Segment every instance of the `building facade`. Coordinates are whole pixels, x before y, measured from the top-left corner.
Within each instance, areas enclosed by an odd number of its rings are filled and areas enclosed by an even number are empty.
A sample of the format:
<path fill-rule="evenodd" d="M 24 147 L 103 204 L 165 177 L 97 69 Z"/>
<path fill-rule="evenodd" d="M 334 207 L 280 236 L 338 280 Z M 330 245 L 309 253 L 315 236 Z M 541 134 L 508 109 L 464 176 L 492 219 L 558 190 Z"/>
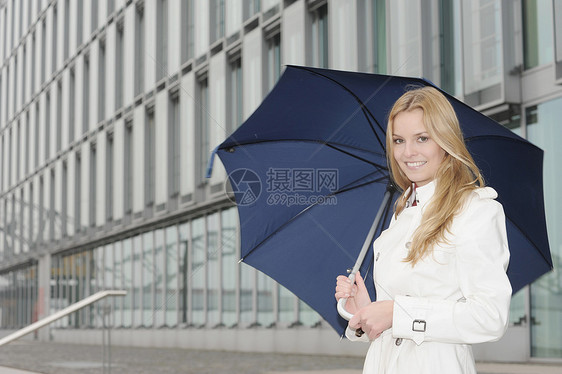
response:
<path fill-rule="evenodd" d="M 39 338 L 91 343 L 100 340 L 99 330 L 110 323 L 117 343 L 202 348 L 364 354 L 353 345 L 343 344 L 316 313 L 277 283 L 239 261 L 238 215 L 225 193 L 225 172 L 217 165 L 211 179 L 204 178 L 212 149 L 250 115 L 277 81 L 286 63 L 396 75 L 423 76 L 545 150 L 544 177 L 548 231 L 555 270 L 513 296 L 510 327 L 503 341 L 474 348 L 477 358 L 504 361 L 562 358 L 562 276 L 559 271 L 562 253 L 562 199 L 557 191 L 562 187 L 561 150 L 554 142 L 562 136 L 562 126 L 555 120 L 562 116 L 562 0 L 410 0 L 4 0 L 0 2 L 0 330 L 15 330 L 102 289 L 126 289 L 128 296 L 109 300 L 58 321 Z"/>

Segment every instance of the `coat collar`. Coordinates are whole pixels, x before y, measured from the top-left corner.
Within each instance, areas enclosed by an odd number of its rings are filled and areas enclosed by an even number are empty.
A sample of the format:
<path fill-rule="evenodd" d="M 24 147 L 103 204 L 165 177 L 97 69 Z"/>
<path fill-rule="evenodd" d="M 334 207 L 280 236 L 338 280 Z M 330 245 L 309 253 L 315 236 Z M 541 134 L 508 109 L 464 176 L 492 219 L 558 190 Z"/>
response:
<path fill-rule="evenodd" d="M 417 206 L 421 207 L 426 205 L 428 201 L 432 198 L 435 191 L 436 184 L 435 180 L 423 186 L 415 188 L 413 182 L 410 189 L 414 189 L 414 193 L 412 193 L 407 203 L 407 207 L 411 207 L 415 199 L 417 201 Z"/>

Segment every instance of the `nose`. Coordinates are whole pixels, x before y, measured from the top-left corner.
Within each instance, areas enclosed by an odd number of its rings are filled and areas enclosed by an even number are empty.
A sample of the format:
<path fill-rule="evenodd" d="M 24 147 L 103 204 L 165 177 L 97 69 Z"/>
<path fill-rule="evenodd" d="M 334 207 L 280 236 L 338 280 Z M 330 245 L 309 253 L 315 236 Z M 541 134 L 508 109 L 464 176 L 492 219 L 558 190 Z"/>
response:
<path fill-rule="evenodd" d="M 405 156 L 409 157 L 413 156 L 417 154 L 417 148 L 415 143 L 413 142 L 405 142 L 405 147 L 404 152 Z"/>

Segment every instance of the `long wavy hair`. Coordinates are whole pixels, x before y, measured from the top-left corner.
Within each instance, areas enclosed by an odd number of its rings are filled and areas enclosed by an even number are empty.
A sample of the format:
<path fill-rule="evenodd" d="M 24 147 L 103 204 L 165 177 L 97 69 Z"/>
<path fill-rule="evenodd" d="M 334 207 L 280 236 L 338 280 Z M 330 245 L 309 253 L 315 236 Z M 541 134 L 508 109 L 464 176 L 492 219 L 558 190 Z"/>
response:
<path fill-rule="evenodd" d="M 449 231 L 455 215 L 459 213 L 469 193 L 479 187 L 484 187 L 484 180 L 472 157 L 466 147 L 456 114 L 452 106 L 445 96 L 433 87 L 426 86 L 408 89 L 395 103 L 389 115 L 386 140 L 387 158 L 391 176 L 395 183 L 402 192 L 395 205 L 395 215 L 398 216 L 403 211 L 412 192 L 412 183 L 402 171 L 393 156 L 393 136 L 394 120 L 398 114 L 418 109 L 423 110 L 423 122 L 429 135 L 445 152 L 444 158 L 435 175 L 436 186 L 434 195 L 430 204 L 425 207 L 420 225 L 413 234 L 412 242 L 408 256 L 404 260 L 413 266 L 433 251 L 433 246 L 437 244 L 447 244 L 446 235 Z"/>

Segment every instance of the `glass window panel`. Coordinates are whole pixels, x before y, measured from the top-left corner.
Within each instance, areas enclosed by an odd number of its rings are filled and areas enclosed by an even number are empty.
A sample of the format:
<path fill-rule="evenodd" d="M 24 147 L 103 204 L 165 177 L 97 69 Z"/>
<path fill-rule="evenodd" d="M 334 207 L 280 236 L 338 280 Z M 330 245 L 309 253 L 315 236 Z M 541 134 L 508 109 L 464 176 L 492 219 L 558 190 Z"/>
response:
<path fill-rule="evenodd" d="M 168 326 L 176 326 L 178 323 L 178 312 L 177 308 L 178 290 L 178 248 L 177 244 L 178 234 L 177 226 L 176 225 L 166 228 L 166 283 L 165 306 L 166 310 L 165 319 L 165 324 Z"/>
<path fill-rule="evenodd" d="M 220 284 L 219 282 L 221 274 L 220 275 L 221 270 L 219 264 L 219 253 L 220 249 L 218 243 L 219 226 L 218 213 L 213 213 L 207 216 L 207 268 L 205 272 L 207 276 L 207 322 L 210 327 L 217 326 L 220 322 L 220 312 L 219 308 Z"/>
<path fill-rule="evenodd" d="M 275 316 L 273 308 L 274 307 L 273 300 L 273 288 L 275 284 L 273 280 L 268 276 L 258 271 L 257 276 L 257 321 L 259 325 L 264 326 L 268 326 L 272 325 L 275 321 Z"/>
<path fill-rule="evenodd" d="M 557 142 L 562 137 L 562 129 L 559 125 L 559 119 L 562 115 L 562 98 L 559 98 L 527 109 L 526 114 L 527 132 L 528 140 L 532 142 L 544 150 L 543 178 L 547 228 L 554 269 L 559 269 L 562 264 L 562 233 L 559 228 L 562 222 L 562 198 L 559 191 L 562 181 L 562 175 L 559 164 L 562 157 L 562 149 Z M 537 357 L 557 358 L 562 357 L 562 279 L 558 271 L 548 273 L 532 284 L 530 289 L 531 297 L 531 355 Z"/>
<path fill-rule="evenodd" d="M 278 320 L 284 324 L 289 324 L 295 322 L 295 296 L 287 289 L 279 284 L 278 301 L 278 315 Z"/>
<path fill-rule="evenodd" d="M 328 5 L 323 5 L 312 12 L 312 62 L 313 66 L 327 68 L 329 64 L 328 21 Z"/>
<path fill-rule="evenodd" d="M 553 25 L 552 8 L 553 3 L 551 1 L 533 0 L 526 0 L 522 2 L 523 9 L 524 65 L 525 69 L 529 69 L 541 65 L 551 63 L 554 59 Z"/>
<path fill-rule="evenodd" d="M 237 260 L 237 216 L 235 207 L 225 210 L 221 212 L 221 237 L 222 259 L 222 323 L 227 326 L 234 326 L 237 322 L 237 302 L 236 298 L 237 280 L 237 271 L 238 267 Z"/>
<path fill-rule="evenodd" d="M 162 228 L 154 232 L 154 293 L 155 291 L 154 300 L 154 317 L 155 325 L 159 327 L 164 325 L 165 292 L 164 291 L 165 284 L 164 280 L 166 275 L 164 269 L 165 264 L 164 249 L 164 232 Z"/>
<path fill-rule="evenodd" d="M 474 93 L 501 82 L 502 76 L 502 41 L 501 2 L 497 1 L 479 0 L 478 1 L 462 2 L 463 26 L 464 66 L 464 74 L 465 94 Z"/>
<path fill-rule="evenodd" d="M 179 226 L 179 256 L 178 260 L 179 270 L 179 299 L 180 319 L 181 323 L 188 323 L 188 299 L 189 273 L 189 248 L 190 232 L 189 223 L 184 223 Z"/>
<path fill-rule="evenodd" d="M 153 291 L 154 275 L 153 242 L 153 232 L 148 232 L 143 235 L 142 246 L 143 244 L 142 271 L 142 316 L 141 325 L 147 327 L 153 327 L 153 314 L 154 296 Z"/>
<path fill-rule="evenodd" d="M 240 313 L 240 322 L 247 325 L 255 323 L 254 302 L 254 292 L 256 273 L 255 275 L 256 270 L 243 262 L 240 265 L 240 307 L 239 305 Z"/>
<path fill-rule="evenodd" d="M 321 318 L 320 318 L 319 314 L 315 311 L 309 306 L 301 300 L 299 300 L 299 315 L 298 322 L 299 322 L 306 326 L 314 326 L 320 323 Z"/>
<path fill-rule="evenodd" d="M 390 19 L 390 69 L 389 73 L 406 76 L 422 76 L 422 60 L 421 49 L 422 45 L 421 34 L 421 5 L 419 0 L 406 2 L 399 1 L 391 2 L 389 11 Z"/>
<path fill-rule="evenodd" d="M 133 260 L 133 272 L 132 276 L 133 282 L 133 322 L 134 326 L 142 326 L 143 322 L 142 317 L 142 301 L 143 297 L 142 290 L 143 281 L 142 277 L 143 273 L 143 262 L 142 253 L 143 249 L 142 242 L 142 237 L 139 235 L 133 238 L 133 248 L 132 246 L 133 254 L 132 256 Z"/>
<path fill-rule="evenodd" d="M 122 242 L 116 242 L 113 247 L 114 251 L 114 259 L 113 268 L 114 280 L 113 289 L 119 290 L 123 289 L 123 270 L 122 247 Z M 114 305 L 113 318 L 113 326 L 118 327 L 122 327 L 123 303 L 123 297 L 112 297 Z"/>
<path fill-rule="evenodd" d="M 204 217 L 196 218 L 192 223 L 192 251 L 191 282 L 191 323 L 197 326 L 205 324 L 205 254 L 205 224 Z"/>
<path fill-rule="evenodd" d="M 127 291 L 127 295 L 123 297 L 123 316 L 122 327 L 132 327 L 133 301 L 134 292 L 133 285 L 133 257 L 132 238 L 128 238 L 123 241 L 122 250 L 122 262 L 123 284 L 123 289 Z"/>

